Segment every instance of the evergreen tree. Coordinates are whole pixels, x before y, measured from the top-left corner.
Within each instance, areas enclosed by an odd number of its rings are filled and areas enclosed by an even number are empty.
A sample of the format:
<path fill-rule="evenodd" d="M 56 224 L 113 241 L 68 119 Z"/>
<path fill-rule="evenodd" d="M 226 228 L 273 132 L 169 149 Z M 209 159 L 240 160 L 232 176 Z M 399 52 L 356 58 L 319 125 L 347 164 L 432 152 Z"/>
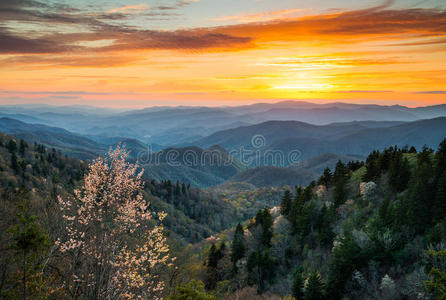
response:
<path fill-rule="evenodd" d="M 440 144 L 438 149 L 435 155 L 435 172 L 436 178 L 437 178 L 441 177 L 446 170 L 446 139 L 444 139 Z"/>
<path fill-rule="evenodd" d="M 434 219 L 435 221 L 439 221 L 443 220 L 446 216 L 446 170 L 438 180 L 437 183 L 437 188 L 435 198 L 435 202 L 433 210 L 434 214 Z"/>
<path fill-rule="evenodd" d="M 375 181 L 376 179 L 380 174 L 380 170 L 377 162 L 380 156 L 380 152 L 375 150 L 371 153 L 370 153 L 366 160 L 366 171 L 362 179 L 363 181 L 367 182 L 371 181 Z"/>
<path fill-rule="evenodd" d="M 212 245 L 209 252 L 208 259 L 206 264 L 207 268 L 206 275 L 206 284 L 205 282 L 206 289 L 211 290 L 215 289 L 219 280 L 218 275 L 218 271 L 217 269 L 219 261 L 223 258 L 224 255 L 225 245 L 223 242 L 218 249 L 213 243 Z"/>
<path fill-rule="evenodd" d="M 255 218 L 255 222 L 254 225 L 256 226 L 260 226 L 262 231 L 261 238 L 261 242 L 263 246 L 267 247 L 271 247 L 271 241 L 273 234 L 272 228 L 273 222 L 273 220 L 270 212 L 268 208 L 263 210 L 259 210 Z"/>
<path fill-rule="evenodd" d="M 304 280 L 301 268 L 296 268 L 295 272 L 294 273 L 292 288 L 292 295 L 295 299 L 299 300 L 304 299 L 303 286 L 304 288 Z"/>
<path fill-rule="evenodd" d="M 423 232 L 425 228 L 431 224 L 434 209 L 433 205 L 435 200 L 435 187 L 431 157 L 432 151 L 425 147 L 422 152 L 418 153 L 417 158 L 417 166 L 413 175 L 410 181 L 408 193 L 406 201 L 407 201 L 407 219 L 408 225 L 414 226 L 415 230 L 419 233 Z"/>
<path fill-rule="evenodd" d="M 27 145 L 22 138 L 20 141 L 19 148 L 19 152 L 21 156 L 22 154 L 22 157 L 25 153 L 25 149 L 27 146 Z"/>
<path fill-rule="evenodd" d="M 47 248 L 49 244 L 47 235 L 38 223 L 36 216 L 29 213 L 26 204 L 19 205 L 19 212 L 17 215 L 17 224 L 12 226 L 7 230 L 10 232 L 12 239 L 11 249 L 15 250 L 20 255 L 22 263 L 23 281 L 23 299 L 27 299 L 27 273 L 29 264 L 33 265 L 37 255 L 44 252 Z"/>
<path fill-rule="evenodd" d="M 307 284 L 305 288 L 304 299 L 305 300 L 323 300 L 325 299 L 324 294 L 324 284 L 321 277 L 319 273 L 315 272 L 312 272 L 307 279 Z"/>
<path fill-rule="evenodd" d="M 335 234 L 334 233 L 331 225 L 333 218 L 333 213 L 334 211 L 327 208 L 325 204 L 321 208 L 319 220 L 319 239 L 321 244 L 325 246 L 329 246 L 332 245 Z"/>
<path fill-rule="evenodd" d="M 11 158 L 11 168 L 16 172 L 14 173 L 18 173 L 20 168 L 20 167 L 18 163 L 17 157 L 15 153 L 12 153 Z"/>
<path fill-rule="evenodd" d="M 186 197 L 187 197 L 187 192 L 185 183 L 182 183 L 181 189 L 182 191 L 182 195 Z"/>
<path fill-rule="evenodd" d="M 410 167 L 407 158 L 403 158 L 403 154 L 401 152 L 397 152 L 392 159 L 390 163 L 389 172 L 389 182 L 391 187 L 394 192 L 401 192 L 407 189 L 408 183 L 410 179 Z"/>
<path fill-rule="evenodd" d="M 281 207 L 281 214 L 286 216 L 290 213 L 292 202 L 292 196 L 290 191 L 288 190 L 286 190 L 282 198 Z"/>
<path fill-rule="evenodd" d="M 179 196 L 181 194 L 181 190 L 179 182 L 177 180 L 175 187 L 175 196 Z"/>
<path fill-rule="evenodd" d="M 346 183 L 344 179 L 338 178 L 335 183 L 334 195 L 333 196 L 334 207 L 338 207 L 343 204 L 346 200 L 346 192 L 347 194 L 346 187 Z"/>
<path fill-rule="evenodd" d="M 347 176 L 349 171 L 348 170 L 344 164 L 340 161 L 338 161 L 333 178 L 334 186 L 334 195 L 333 200 L 335 207 L 338 207 L 344 203 L 346 199 L 346 190 Z"/>
<path fill-rule="evenodd" d="M 17 149 L 17 145 L 15 141 L 11 139 L 8 142 L 6 147 L 10 153 L 12 153 L 16 151 Z"/>
<path fill-rule="evenodd" d="M 393 221 L 393 217 L 391 209 L 391 203 L 389 198 L 384 198 L 384 199 L 381 203 L 378 209 L 378 214 L 380 222 L 379 227 L 389 227 Z"/>
<path fill-rule="evenodd" d="M 233 264 L 233 270 L 236 274 L 238 272 L 236 263 L 242 258 L 244 257 L 245 253 L 245 247 L 244 230 L 241 224 L 239 223 L 236 228 L 235 230 L 233 242 L 231 248 L 231 260 Z"/>
<path fill-rule="evenodd" d="M 359 247 L 355 243 L 351 234 L 347 234 L 332 250 L 333 254 L 329 264 L 328 280 L 327 289 L 327 293 L 333 300 L 341 299 L 344 293 L 346 283 L 351 277 L 354 270 L 359 268 L 358 267 L 359 262 L 364 263 L 364 260 L 361 259 L 361 255 Z"/>
<path fill-rule="evenodd" d="M 328 187 L 330 186 L 332 182 L 332 178 L 333 176 L 330 169 L 327 166 L 324 171 L 322 176 L 319 179 L 318 184 L 327 186 Z"/>
<path fill-rule="evenodd" d="M 248 272 L 248 281 L 251 285 L 256 283 L 258 292 L 261 293 L 265 290 L 266 284 L 274 277 L 275 269 L 274 262 L 270 255 L 268 250 L 261 251 L 259 248 L 257 251 L 250 253 L 246 267 Z"/>

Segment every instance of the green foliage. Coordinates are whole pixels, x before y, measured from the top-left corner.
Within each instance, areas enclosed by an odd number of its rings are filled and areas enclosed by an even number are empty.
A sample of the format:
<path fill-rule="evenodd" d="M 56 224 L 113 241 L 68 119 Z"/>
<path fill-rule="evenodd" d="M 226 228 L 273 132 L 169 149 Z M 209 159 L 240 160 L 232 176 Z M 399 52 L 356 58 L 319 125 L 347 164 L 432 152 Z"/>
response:
<path fill-rule="evenodd" d="M 233 241 L 231 247 L 231 260 L 233 264 L 233 269 L 234 273 L 237 273 L 237 262 L 244 257 L 245 253 L 245 244 L 244 231 L 243 226 L 239 223 L 236 228 L 235 231 Z"/>
<path fill-rule="evenodd" d="M 168 299 L 171 300 L 212 300 L 216 297 L 211 294 L 206 293 L 204 283 L 201 281 L 192 280 L 185 284 L 178 286 L 174 294 L 169 295 Z"/>
<path fill-rule="evenodd" d="M 348 234 L 335 245 L 332 251 L 332 258 L 329 263 L 327 291 L 330 296 L 334 299 L 341 299 L 347 282 L 351 277 L 353 272 L 358 266 L 360 262 L 365 264 L 365 262 L 361 260 L 360 249 L 355 243 L 351 234 Z"/>
<path fill-rule="evenodd" d="M 437 180 L 437 186 L 435 195 L 434 212 L 434 220 L 439 221 L 440 221 L 445 218 L 446 214 L 446 170 Z"/>
<path fill-rule="evenodd" d="M 321 300 L 325 299 L 324 292 L 324 284 L 321 277 L 319 273 L 315 272 L 312 272 L 307 279 L 307 283 L 305 288 L 304 299 L 305 300 Z"/>
<path fill-rule="evenodd" d="M 271 239 L 273 235 L 272 229 L 273 221 L 271 214 L 268 208 L 263 210 L 260 210 L 257 214 L 255 218 L 254 226 L 260 226 L 261 230 L 262 230 L 261 237 L 261 244 L 265 247 L 270 247 L 271 245 Z"/>
<path fill-rule="evenodd" d="M 292 289 L 292 295 L 296 300 L 304 299 L 303 286 L 304 288 L 304 279 L 302 271 L 302 269 L 298 267 L 294 272 L 293 282 Z"/>
<path fill-rule="evenodd" d="M 18 173 L 20 170 L 20 166 L 19 166 L 17 157 L 15 153 L 12 153 L 11 158 L 11 169 L 14 170 L 15 173 Z"/>
<path fill-rule="evenodd" d="M 290 191 L 288 190 L 286 190 L 282 198 L 281 207 L 281 214 L 286 215 L 288 215 L 291 209 L 292 201 L 292 196 Z"/>
<path fill-rule="evenodd" d="M 426 281 L 425 284 L 426 289 L 436 298 L 434 299 L 442 300 L 446 300 L 446 269 L 445 271 L 446 263 L 446 250 L 436 251 L 431 250 L 429 253 L 430 258 L 436 262 L 429 272 L 429 280 Z"/>
<path fill-rule="evenodd" d="M 26 299 L 27 292 L 27 282 L 29 275 L 29 273 L 27 278 L 27 272 L 29 272 L 29 267 L 34 274 L 38 268 L 39 270 L 38 256 L 42 254 L 49 246 L 49 240 L 48 236 L 38 223 L 37 216 L 30 214 L 29 209 L 25 201 L 19 205 L 19 211 L 17 215 L 16 224 L 11 226 L 8 230 L 11 236 L 11 242 L 8 249 L 14 250 L 22 262 L 22 268 L 23 298 Z"/>
<path fill-rule="evenodd" d="M 216 244 L 212 244 L 210 249 L 209 252 L 208 259 L 206 265 L 207 268 L 206 273 L 206 280 L 205 285 L 207 290 L 211 290 L 215 289 L 220 278 L 219 279 L 218 265 L 220 260 L 224 257 L 224 253 L 226 248 L 225 243 L 221 243 L 219 248 L 214 245 Z"/>
<path fill-rule="evenodd" d="M 9 139 L 8 144 L 7 142 L 6 147 L 10 153 L 14 153 L 17 149 L 17 145 L 15 141 L 13 139 Z"/>
<path fill-rule="evenodd" d="M 339 207 L 341 205 L 345 202 L 347 193 L 346 189 L 346 185 L 349 173 L 349 171 L 347 167 L 340 161 L 337 162 L 336 167 L 333 178 L 334 184 L 334 191 L 333 202 L 335 207 Z"/>
<path fill-rule="evenodd" d="M 257 289 L 259 293 L 265 292 L 266 284 L 272 280 L 275 272 L 274 260 L 270 256 L 269 250 L 258 250 L 254 252 L 251 252 L 248 257 L 247 266 L 247 271 L 249 276 L 248 283 L 257 285 Z"/>
<path fill-rule="evenodd" d="M 333 176 L 330 169 L 328 168 L 326 168 L 323 173 L 323 175 L 319 178 L 318 183 L 318 184 L 327 186 L 327 187 L 331 185 Z"/>
<path fill-rule="evenodd" d="M 407 158 L 403 158 L 403 154 L 400 151 L 396 153 L 390 163 L 389 172 L 389 182 L 394 192 L 401 192 L 406 189 L 411 175 L 410 171 L 410 167 Z"/>

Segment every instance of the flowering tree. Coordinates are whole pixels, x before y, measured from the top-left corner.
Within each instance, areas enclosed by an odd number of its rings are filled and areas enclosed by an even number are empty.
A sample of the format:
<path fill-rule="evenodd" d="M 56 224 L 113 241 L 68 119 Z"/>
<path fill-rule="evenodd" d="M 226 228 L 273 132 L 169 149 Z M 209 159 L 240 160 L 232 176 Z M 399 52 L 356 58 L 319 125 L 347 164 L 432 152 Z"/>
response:
<path fill-rule="evenodd" d="M 115 150 L 110 150 L 105 157 L 100 157 L 91 163 L 88 174 L 84 177 L 84 187 L 74 192 L 74 199 L 63 199 L 59 197 L 60 209 L 66 222 L 65 235 L 56 242 L 64 259 L 68 260 L 69 273 L 67 276 L 66 283 L 73 298 L 81 296 L 90 299 L 147 299 L 159 299 L 165 283 L 156 275 L 160 267 L 168 265 L 169 251 L 163 231 L 163 225 L 158 225 L 149 209 L 149 205 L 142 197 L 143 184 L 141 172 L 135 176 L 137 166 L 126 162 L 127 152 L 118 146 Z M 162 221 L 167 214 L 159 212 L 157 220 Z"/>

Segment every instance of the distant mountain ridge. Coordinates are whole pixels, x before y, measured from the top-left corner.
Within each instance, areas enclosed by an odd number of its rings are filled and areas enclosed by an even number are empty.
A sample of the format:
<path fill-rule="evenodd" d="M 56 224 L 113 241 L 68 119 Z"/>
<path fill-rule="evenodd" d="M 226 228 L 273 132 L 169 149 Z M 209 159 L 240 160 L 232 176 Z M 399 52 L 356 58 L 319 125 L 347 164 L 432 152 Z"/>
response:
<path fill-rule="evenodd" d="M 33 143 L 37 142 L 51 148 L 57 149 L 70 156 L 82 159 L 92 159 L 107 151 L 110 146 L 116 146 L 118 143 L 125 144 L 132 154 L 136 156 L 140 152 L 147 149 L 145 145 L 138 141 L 133 139 L 115 137 L 115 138 L 106 140 L 102 139 L 98 140 L 68 131 L 62 128 L 48 126 L 40 124 L 30 124 L 14 119 L 4 117 L 0 119 L 0 131 L 7 134 L 20 138 L 28 142 Z"/>
<path fill-rule="evenodd" d="M 339 102 L 322 104 L 299 101 L 284 101 L 275 103 L 261 103 L 230 107 L 190 107 L 186 106 L 170 107 L 155 107 L 125 111 L 82 106 L 64 107 L 44 105 L 0 106 L 0 116 L 7 116 L 19 119 L 23 121 L 64 128 L 73 132 L 85 135 L 120 136 L 138 139 L 144 143 L 168 146 L 173 146 L 206 137 L 214 133 L 225 129 L 236 128 L 243 125 L 252 125 L 274 120 L 283 121 L 299 121 L 315 125 L 327 125 L 333 123 L 341 123 L 359 121 L 391 121 L 408 122 L 446 116 L 446 104 L 414 108 L 397 105 L 389 106 L 379 105 L 343 103 Z"/>
<path fill-rule="evenodd" d="M 387 122 L 381 126 L 377 123 L 359 122 L 325 125 L 313 125 L 296 121 L 269 121 L 264 123 L 217 132 L 207 137 L 192 143 L 201 147 L 217 144 L 235 153 L 239 153 L 238 149 L 251 149 L 253 153 L 261 155 L 259 161 L 266 162 L 266 153 L 280 153 L 285 159 L 284 166 L 297 162 L 286 159 L 293 150 L 298 152 L 300 161 L 326 153 L 363 156 L 375 149 L 380 149 L 394 145 L 401 147 L 411 144 L 420 149 L 425 145 L 435 148 L 446 136 L 446 117 L 437 118 L 404 123 L 391 123 Z M 260 136 L 264 139 L 261 147 L 256 148 L 252 140 L 255 136 Z"/>

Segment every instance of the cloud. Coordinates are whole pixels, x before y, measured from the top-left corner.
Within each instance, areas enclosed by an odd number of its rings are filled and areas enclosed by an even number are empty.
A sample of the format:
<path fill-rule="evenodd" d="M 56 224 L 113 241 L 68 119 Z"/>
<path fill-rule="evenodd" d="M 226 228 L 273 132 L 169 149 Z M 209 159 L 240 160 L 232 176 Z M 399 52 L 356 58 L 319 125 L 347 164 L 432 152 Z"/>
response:
<path fill-rule="evenodd" d="M 382 5 L 366 9 L 331 13 L 302 17 L 288 17 L 300 10 L 286 10 L 254 15 L 225 17 L 236 20 L 263 20 L 263 22 L 251 22 L 233 25 L 168 31 L 162 30 L 150 30 L 129 25 L 124 22 L 112 22 L 116 20 L 124 20 L 136 12 L 142 11 L 148 16 L 172 16 L 164 10 L 181 8 L 198 0 L 185 0 L 177 1 L 171 6 L 153 7 L 147 12 L 148 7 L 143 4 L 131 6 L 123 6 L 101 14 L 82 11 L 67 6 L 51 5 L 33 0 L 0 0 L 0 20 L 4 25 L 0 29 L 0 53 L 19 55 L 7 62 L 25 60 L 29 62 L 55 59 L 57 63 L 70 64 L 83 64 L 82 55 L 87 66 L 95 63 L 88 55 L 92 53 L 102 53 L 104 59 L 98 59 L 98 65 L 115 62 L 120 64 L 131 58 L 127 55 L 117 58 L 114 53 L 109 60 L 108 52 L 132 50 L 153 50 L 161 49 L 183 51 L 238 51 L 257 48 L 280 47 L 287 43 L 300 43 L 341 45 L 371 41 L 396 42 L 412 43 L 415 38 L 419 41 L 446 38 L 446 11 L 439 9 L 389 9 L 393 2 L 388 1 Z M 57 31 L 52 33 L 24 31 L 20 26 L 10 27 L 8 21 L 29 22 L 45 27 L 57 28 L 63 24 L 80 29 L 75 32 Z M 73 62 L 65 58 L 55 56 L 42 58 L 42 55 L 29 56 L 25 58 L 20 56 L 26 54 L 44 54 L 47 53 L 63 55 L 67 53 L 75 57 Z M 344 64 L 381 64 L 374 59 L 350 61 L 346 59 Z M 100 47 L 87 47 L 100 40 L 111 40 L 113 44 Z M 400 63 L 396 58 L 395 63 Z"/>
<path fill-rule="evenodd" d="M 336 93 L 392 93 L 395 91 L 387 90 L 343 90 L 339 91 L 336 91 Z"/>
<path fill-rule="evenodd" d="M 117 13 L 140 13 L 143 11 L 147 10 L 149 7 L 144 3 L 140 3 L 142 4 L 134 5 L 128 5 L 106 11 L 106 13 L 110 14 Z"/>
<path fill-rule="evenodd" d="M 440 90 L 438 91 L 424 91 L 414 92 L 414 94 L 446 94 L 446 91 L 442 91 Z"/>
<path fill-rule="evenodd" d="M 241 23 L 262 22 L 285 18 L 294 17 L 298 14 L 305 12 L 309 12 L 309 9 L 287 9 L 285 10 L 271 11 L 262 13 L 252 14 L 234 15 L 215 18 L 211 19 L 213 21 L 235 21 Z"/>
<path fill-rule="evenodd" d="M 182 8 L 191 4 L 200 2 L 200 0 L 178 0 L 180 1 L 176 1 L 173 5 L 163 5 L 155 6 L 154 9 L 159 10 L 173 10 Z"/>
<path fill-rule="evenodd" d="M 12 35 L 1 31 L 0 27 L 0 53 L 6 54 L 29 53 L 57 53 L 69 51 L 74 50 L 75 47 L 71 47 L 45 39 L 29 39 L 17 36 Z"/>

